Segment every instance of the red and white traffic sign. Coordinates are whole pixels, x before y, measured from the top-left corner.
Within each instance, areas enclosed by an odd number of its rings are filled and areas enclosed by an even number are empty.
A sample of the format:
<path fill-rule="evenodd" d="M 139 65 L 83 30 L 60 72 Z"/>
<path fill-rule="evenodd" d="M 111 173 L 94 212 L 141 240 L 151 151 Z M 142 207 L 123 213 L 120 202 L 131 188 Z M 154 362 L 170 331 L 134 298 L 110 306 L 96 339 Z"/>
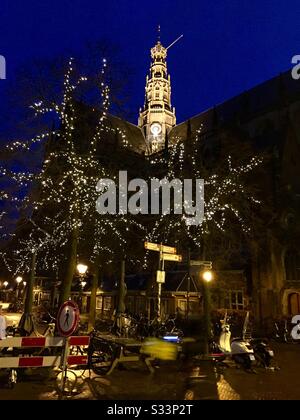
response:
<path fill-rule="evenodd" d="M 77 330 L 79 322 L 79 309 L 76 303 L 72 301 L 67 301 L 62 304 L 59 310 L 57 317 L 57 326 L 59 334 L 64 337 L 69 337 Z"/>

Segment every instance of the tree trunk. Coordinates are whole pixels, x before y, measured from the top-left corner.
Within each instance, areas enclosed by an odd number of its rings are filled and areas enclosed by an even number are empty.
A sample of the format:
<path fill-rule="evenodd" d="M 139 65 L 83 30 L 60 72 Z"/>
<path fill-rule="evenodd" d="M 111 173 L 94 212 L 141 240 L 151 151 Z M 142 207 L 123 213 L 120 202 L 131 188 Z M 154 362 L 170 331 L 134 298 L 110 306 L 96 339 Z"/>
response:
<path fill-rule="evenodd" d="M 33 292 L 35 277 L 36 261 L 37 255 L 37 251 L 34 251 L 32 255 L 31 270 L 29 279 L 28 284 L 26 288 L 26 297 L 25 301 L 24 312 L 19 322 L 18 326 L 21 332 L 21 336 L 26 336 L 31 334 L 34 330 L 34 326 L 32 314 L 33 298 Z"/>
<path fill-rule="evenodd" d="M 204 315 L 204 353 L 207 355 L 209 352 L 209 344 L 211 337 L 211 295 L 209 286 L 204 279 L 203 279 L 201 274 L 200 273 L 202 284 L 203 295 Z M 205 261 L 206 259 L 206 244 L 205 237 L 203 237 L 203 241 L 202 260 Z"/>
<path fill-rule="evenodd" d="M 204 330 L 205 328 L 204 353 L 207 355 L 209 352 L 209 344 L 211 337 L 211 297 L 210 293 L 209 284 L 206 283 L 206 281 L 202 280 L 203 286 L 203 292 L 204 314 Z"/>
<path fill-rule="evenodd" d="M 33 293 L 35 277 L 36 261 L 37 256 L 37 252 L 35 250 L 32 255 L 31 268 L 31 270 L 29 279 L 28 284 L 26 288 L 26 296 L 25 300 L 24 313 L 26 314 L 30 314 L 32 313 L 33 299 Z"/>
<path fill-rule="evenodd" d="M 59 302 L 59 306 L 69 299 L 71 295 L 71 291 L 72 283 L 76 268 L 77 253 L 78 239 L 78 228 L 74 227 L 71 233 L 69 248 L 69 254 L 68 263 L 65 275 L 62 282 L 61 286 Z"/>
<path fill-rule="evenodd" d="M 88 332 L 90 332 L 94 329 L 95 325 L 96 317 L 96 302 L 98 285 L 99 269 L 99 258 L 96 258 L 96 260 L 94 266 L 92 281 L 91 289 L 90 306 L 89 316 L 88 325 Z"/>
<path fill-rule="evenodd" d="M 118 291 L 118 300 L 117 313 L 124 313 L 126 309 L 125 303 L 125 299 L 127 290 L 125 280 L 125 260 L 122 260 L 121 267 L 121 273 Z"/>

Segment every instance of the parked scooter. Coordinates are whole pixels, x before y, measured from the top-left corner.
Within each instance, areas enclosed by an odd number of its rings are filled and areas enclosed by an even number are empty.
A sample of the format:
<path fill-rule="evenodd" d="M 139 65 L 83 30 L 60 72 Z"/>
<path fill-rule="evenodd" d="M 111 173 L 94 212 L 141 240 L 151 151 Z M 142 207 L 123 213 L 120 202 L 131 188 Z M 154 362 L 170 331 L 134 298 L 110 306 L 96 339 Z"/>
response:
<path fill-rule="evenodd" d="M 247 312 L 246 315 L 243 327 L 243 339 L 248 340 L 253 348 L 256 361 L 258 366 L 268 369 L 275 370 L 275 366 L 271 366 L 274 358 L 274 352 L 271 348 L 267 339 L 263 338 L 252 338 L 252 334 L 249 325 L 249 312 Z"/>
<path fill-rule="evenodd" d="M 269 369 L 275 370 L 275 367 L 272 367 L 272 365 L 274 357 L 274 352 L 271 348 L 269 344 L 267 339 L 263 339 L 257 338 L 251 340 L 251 344 L 253 348 L 255 357 L 257 362 L 259 366 Z M 276 369 L 278 369 L 277 366 Z"/>
<path fill-rule="evenodd" d="M 224 318 L 221 322 L 221 333 L 219 339 L 219 348 L 227 357 L 230 356 L 238 366 L 242 366 L 245 370 L 254 372 L 253 366 L 256 361 L 253 348 L 248 340 L 241 338 L 236 338 L 232 340 L 231 337 L 230 325 L 227 321 L 227 312 Z"/>

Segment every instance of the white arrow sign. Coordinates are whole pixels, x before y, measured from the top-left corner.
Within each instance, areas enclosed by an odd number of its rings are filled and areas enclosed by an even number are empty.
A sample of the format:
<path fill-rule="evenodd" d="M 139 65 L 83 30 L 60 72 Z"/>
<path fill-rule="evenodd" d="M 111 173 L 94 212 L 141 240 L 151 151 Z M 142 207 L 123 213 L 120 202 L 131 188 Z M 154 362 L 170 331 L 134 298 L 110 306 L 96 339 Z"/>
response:
<path fill-rule="evenodd" d="M 163 252 L 169 254 L 176 254 L 177 251 L 175 247 L 172 247 L 164 245 L 157 244 L 155 243 L 145 242 L 144 245 L 145 249 L 159 252 Z"/>
<path fill-rule="evenodd" d="M 205 266 L 210 267 L 211 270 L 212 267 L 212 262 L 210 261 L 203 261 L 195 260 L 191 260 L 190 262 L 190 266 Z"/>
<path fill-rule="evenodd" d="M 180 262 L 182 261 L 182 257 L 183 256 L 179 255 L 163 254 L 162 257 L 163 260 L 168 261 L 175 261 Z"/>

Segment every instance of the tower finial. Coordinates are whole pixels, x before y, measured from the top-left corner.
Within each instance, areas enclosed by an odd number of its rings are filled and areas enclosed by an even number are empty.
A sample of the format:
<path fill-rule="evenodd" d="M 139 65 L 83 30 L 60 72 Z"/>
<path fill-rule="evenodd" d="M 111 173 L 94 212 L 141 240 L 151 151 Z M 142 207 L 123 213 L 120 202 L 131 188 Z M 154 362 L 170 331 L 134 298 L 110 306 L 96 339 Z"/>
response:
<path fill-rule="evenodd" d="M 159 23 L 158 28 L 158 42 L 162 41 L 161 40 L 161 27 Z"/>

